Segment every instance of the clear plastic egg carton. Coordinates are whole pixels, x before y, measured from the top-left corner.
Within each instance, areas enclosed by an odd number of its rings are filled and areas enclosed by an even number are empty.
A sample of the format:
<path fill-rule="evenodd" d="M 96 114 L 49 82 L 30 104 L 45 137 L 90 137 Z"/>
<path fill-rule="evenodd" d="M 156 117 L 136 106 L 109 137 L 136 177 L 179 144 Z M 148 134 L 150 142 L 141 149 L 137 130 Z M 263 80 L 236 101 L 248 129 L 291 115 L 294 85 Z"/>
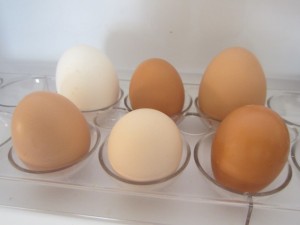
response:
<path fill-rule="evenodd" d="M 21 171 L 14 167 L 8 157 L 11 146 L 11 142 L 9 138 L 0 146 L 0 205 L 20 208 L 26 210 L 34 210 L 57 214 L 87 217 L 102 221 L 113 221 L 122 224 L 260 224 L 299 224 L 300 218 L 300 171 L 293 161 L 300 158 L 300 146 L 296 145 L 299 127 L 289 124 L 290 131 L 293 136 L 294 154 L 289 161 L 292 171 L 292 176 L 289 182 L 280 191 L 263 196 L 257 196 L 239 195 L 223 189 L 210 182 L 200 171 L 194 159 L 194 150 L 198 142 L 202 140 L 213 131 L 217 125 L 200 116 L 194 103 L 198 93 L 198 83 L 192 84 L 186 82 L 185 87 L 186 93 L 193 99 L 193 104 L 177 122 L 183 136 L 190 146 L 191 156 L 187 167 L 174 179 L 159 185 L 133 185 L 123 183 L 113 178 L 105 172 L 99 162 L 99 151 L 110 131 L 109 127 L 98 124 L 101 137 L 96 150 L 87 159 L 61 171 L 43 174 L 34 174 Z M 23 93 L 38 90 L 55 91 L 55 79 L 51 76 L 36 76 L 32 74 L 10 74 L 0 73 L 2 83 L 0 87 L 1 120 L 4 125 L 1 131 L 1 137 L 9 131 L 9 117 L 4 119 L 4 115 L 9 115 L 13 110 L 15 102 Z M 268 89 L 268 98 L 288 91 L 300 94 L 300 83 L 276 81 L 268 82 L 272 88 Z M 109 115 L 114 115 L 116 119 L 126 113 L 124 101 L 128 93 L 129 80 L 120 80 L 120 84 L 124 94 L 119 104 L 110 110 Z M 3 91 L 10 83 L 24 81 L 18 88 L 6 89 L 10 92 Z M 97 113 L 86 115 L 90 123 L 94 123 Z M 284 173 L 277 182 L 282 183 L 287 179 Z M 4 93 L 11 93 L 16 92 L 10 99 Z M 28 85 L 29 79 L 33 82 Z"/>

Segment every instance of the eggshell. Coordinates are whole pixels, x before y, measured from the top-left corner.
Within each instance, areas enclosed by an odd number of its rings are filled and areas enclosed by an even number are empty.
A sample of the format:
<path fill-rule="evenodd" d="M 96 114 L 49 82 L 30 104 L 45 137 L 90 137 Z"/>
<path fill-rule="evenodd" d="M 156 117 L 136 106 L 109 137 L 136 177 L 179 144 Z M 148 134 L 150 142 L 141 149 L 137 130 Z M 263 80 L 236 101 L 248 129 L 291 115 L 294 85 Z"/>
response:
<path fill-rule="evenodd" d="M 212 146 L 212 167 L 214 175 L 217 181 L 223 185 L 239 192 L 257 192 L 271 183 L 279 174 L 287 161 L 290 143 L 288 130 L 285 124 L 278 114 L 263 106 L 255 105 L 249 105 L 237 109 L 230 113 L 221 123 L 216 132 Z"/>
<path fill-rule="evenodd" d="M 137 68 L 132 75 L 129 90 L 129 96 L 131 105 L 133 109 L 146 108 L 150 108 L 158 110 L 168 115 L 168 116 L 172 116 L 180 113 L 182 110 L 184 102 L 184 89 L 182 81 L 178 72 L 171 64 L 166 61 L 162 59 L 157 58 L 153 58 L 143 61 Z"/>
<path fill-rule="evenodd" d="M 64 97 L 56 93 L 44 92 L 35 92 L 24 97 L 19 103 L 15 109 L 12 119 L 12 140 L 13 146 L 19 158 L 31 169 L 40 171 L 53 170 L 67 166 L 78 160 L 89 151 L 90 141 L 90 134 L 88 125 L 82 114 L 74 104 Z"/>
<path fill-rule="evenodd" d="M 175 123 L 166 115 L 156 110 L 150 109 L 139 109 L 130 112 L 120 119 L 115 125 L 112 130 L 108 140 L 108 156 L 112 167 L 121 177 L 135 181 L 151 181 L 163 178 L 175 172 L 179 165 L 182 155 L 182 141 L 180 133 Z"/>
<path fill-rule="evenodd" d="M 243 48 L 237 47 L 229 48 L 223 51 L 212 60 L 205 71 L 199 87 L 198 100 L 198 104 L 201 111 L 207 116 L 217 120 L 223 120 L 228 113 L 239 107 L 250 104 L 264 105 L 266 98 L 266 79 L 262 68 L 257 58 L 249 51 Z"/>
<path fill-rule="evenodd" d="M 59 60 L 56 70 L 56 82 L 57 92 L 63 95 L 73 102 L 80 110 L 85 111 L 102 109 L 112 105 L 117 101 L 119 94 L 119 82 L 113 65 L 107 57 L 97 49 L 93 47 L 85 45 L 79 45 L 66 50 Z"/>

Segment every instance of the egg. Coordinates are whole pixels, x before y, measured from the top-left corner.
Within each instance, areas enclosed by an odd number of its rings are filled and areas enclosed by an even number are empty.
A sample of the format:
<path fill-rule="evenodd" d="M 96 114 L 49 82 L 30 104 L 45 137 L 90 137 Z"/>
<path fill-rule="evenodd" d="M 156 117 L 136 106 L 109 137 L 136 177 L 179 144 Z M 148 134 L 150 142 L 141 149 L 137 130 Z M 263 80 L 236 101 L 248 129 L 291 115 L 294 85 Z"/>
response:
<path fill-rule="evenodd" d="M 230 113 L 220 124 L 213 140 L 211 152 L 211 161 L 213 173 L 217 181 L 224 186 L 239 192 L 247 192 L 254 193 L 259 191 L 267 186 L 279 175 L 287 161 L 290 143 L 288 130 L 285 124 L 279 115 L 273 111 L 263 106 L 255 105 L 247 105 L 239 108 Z"/>
<path fill-rule="evenodd" d="M 71 100 L 81 111 L 87 111 L 101 109 L 108 107 L 117 102 L 119 94 L 119 81 L 117 77 L 116 72 L 112 63 L 107 56 L 102 53 L 96 48 L 85 45 L 78 45 L 66 50 L 60 58 L 57 65 L 56 72 L 56 82 L 57 92 Z"/>
<path fill-rule="evenodd" d="M 116 123 L 111 132 L 108 139 L 108 158 L 111 165 L 115 172 L 124 178 L 134 181 L 144 182 L 156 180 L 166 177 L 175 172 L 179 165 L 182 155 L 182 149 L 183 145 L 180 133 L 175 123 L 168 116 L 161 112 L 153 109 L 138 109 L 128 113 L 124 116 Z"/>
<path fill-rule="evenodd" d="M 251 104 L 264 105 L 266 100 L 266 81 L 263 69 L 255 55 L 246 49 L 239 47 L 233 47 L 224 50 L 211 61 L 205 71 L 199 87 L 198 98 L 198 104 L 201 112 L 209 117 L 220 121 L 224 119 L 228 113 L 239 107 Z"/>
<path fill-rule="evenodd" d="M 158 110 L 168 115 L 169 116 L 173 116 L 181 112 L 184 104 L 184 88 L 183 83 L 179 74 L 175 68 L 171 64 L 165 60 L 157 58 L 151 58 L 141 63 L 134 72 L 131 78 L 129 89 L 129 97 L 131 105 L 133 109 L 146 108 L 150 108 Z"/>
<path fill-rule="evenodd" d="M 41 171 L 56 170 L 72 164 L 77 161 L 89 151 L 90 143 L 90 134 L 89 127 L 81 112 L 71 101 L 59 94 L 47 92 L 33 92 L 22 99 L 16 107 L 13 113 L 11 125 L 12 139 L 13 146 L 20 160 L 32 170 Z"/>

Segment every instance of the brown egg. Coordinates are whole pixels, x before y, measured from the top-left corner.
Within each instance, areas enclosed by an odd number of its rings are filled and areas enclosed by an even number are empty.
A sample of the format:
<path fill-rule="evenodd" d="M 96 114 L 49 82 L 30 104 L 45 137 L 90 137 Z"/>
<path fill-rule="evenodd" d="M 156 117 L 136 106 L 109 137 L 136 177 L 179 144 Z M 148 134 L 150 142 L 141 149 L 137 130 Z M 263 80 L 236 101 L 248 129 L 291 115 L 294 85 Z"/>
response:
<path fill-rule="evenodd" d="M 212 145 L 212 156 L 211 160 L 213 172 L 216 180 L 223 185 L 234 190 L 241 192 L 257 192 L 271 183 L 280 173 L 287 161 L 290 143 L 288 130 L 285 124 L 278 114 L 263 106 L 253 105 L 249 105 L 236 109 L 223 120 L 217 130 Z"/>
<path fill-rule="evenodd" d="M 79 110 L 71 101 L 59 94 L 47 92 L 34 92 L 24 97 L 16 107 L 12 119 L 12 138 L 13 146 L 18 156 L 30 169 L 39 171 L 54 170 L 67 166 L 75 162 L 89 151 L 90 141 L 90 134 L 88 125 L 85 119 Z"/>
<path fill-rule="evenodd" d="M 176 115 L 181 112 L 183 107 L 184 101 L 184 89 L 182 81 L 179 74 L 173 66 L 165 60 L 157 58 L 153 58 L 145 61 L 140 64 L 135 71 L 131 79 L 129 90 L 129 97 L 131 105 L 133 109 L 146 108 L 150 108 L 158 110 L 170 116 Z"/>
<path fill-rule="evenodd" d="M 211 61 L 206 70 L 200 84 L 198 98 L 198 104 L 201 111 L 207 116 L 217 120 L 223 120 L 228 113 L 237 108 L 245 105 L 252 104 L 264 105 L 266 98 L 266 81 L 263 70 L 255 55 L 243 48 L 237 47 L 229 48 L 223 51 Z"/>

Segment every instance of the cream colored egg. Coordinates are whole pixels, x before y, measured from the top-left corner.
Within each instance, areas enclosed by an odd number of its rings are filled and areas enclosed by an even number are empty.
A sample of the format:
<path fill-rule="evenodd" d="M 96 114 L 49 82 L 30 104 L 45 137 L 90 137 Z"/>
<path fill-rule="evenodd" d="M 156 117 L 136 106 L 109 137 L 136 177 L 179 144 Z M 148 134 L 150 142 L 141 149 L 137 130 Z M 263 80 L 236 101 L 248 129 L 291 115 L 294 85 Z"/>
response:
<path fill-rule="evenodd" d="M 119 95 L 119 82 L 113 65 L 107 56 L 106 56 L 97 49 L 93 47 L 85 45 L 79 45 L 66 50 L 59 60 L 56 70 L 56 85 L 58 93 L 63 95 L 73 102 L 80 110 L 84 111 L 102 109 L 114 104 L 117 100 Z"/>
<path fill-rule="evenodd" d="M 108 140 L 108 156 L 112 167 L 119 175 L 127 179 L 135 181 L 151 181 L 163 178 L 175 172 L 179 165 L 182 155 L 182 147 L 183 145 L 181 135 L 176 125 L 168 116 L 161 112 L 153 109 L 137 109 L 127 114 L 119 120 L 112 130 Z"/>
<path fill-rule="evenodd" d="M 246 49 L 238 47 L 232 47 L 224 50 L 211 61 L 206 70 L 200 84 L 198 98 L 198 104 L 201 111 L 207 116 L 217 120 L 223 120 L 228 113 L 239 107 L 250 104 L 264 105 L 266 98 L 266 79 L 262 68 L 258 60 L 255 55 Z"/>

